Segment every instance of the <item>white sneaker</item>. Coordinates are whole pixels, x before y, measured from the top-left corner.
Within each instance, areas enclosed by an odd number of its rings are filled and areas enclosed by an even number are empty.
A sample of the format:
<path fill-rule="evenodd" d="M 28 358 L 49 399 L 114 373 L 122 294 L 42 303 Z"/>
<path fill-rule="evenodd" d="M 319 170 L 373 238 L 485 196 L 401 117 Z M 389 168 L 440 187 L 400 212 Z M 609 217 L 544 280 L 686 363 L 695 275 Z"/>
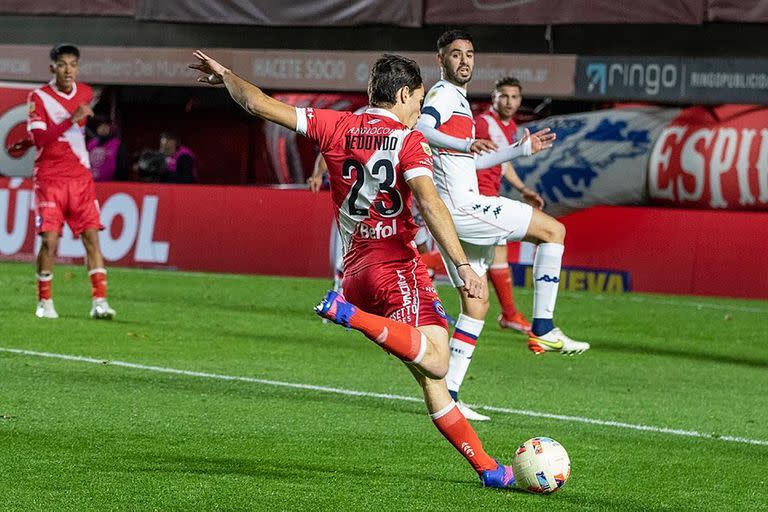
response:
<path fill-rule="evenodd" d="M 467 420 L 476 421 L 489 421 L 491 418 L 488 416 L 479 413 L 475 411 L 462 402 L 458 400 L 457 405 L 459 410 L 464 416 Z"/>
<path fill-rule="evenodd" d="M 42 318 L 57 319 L 59 317 L 54 307 L 53 300 L 51 299 L 43 299 L 38 302 L 35 313 L 35 317 Z"/>
<path fill-rule="evenodd" d="M 90 311 L 90 317 L 96 319 L 105 319 L 112 320 L 116 315 L 116 311 L 110 307 L 106 299 L 102 298 L 93 300 L 92 307 Z"/>
<path fill-rule="evenodd" d="M 573 340 L 563 333 L 558 327 L 541 336 L 529 335 L 528 348 L 536 354 L 541 354 L 545 352 L 552 351 L 570 355 L 583 353 L 590 348 L 590 343 Z"/>

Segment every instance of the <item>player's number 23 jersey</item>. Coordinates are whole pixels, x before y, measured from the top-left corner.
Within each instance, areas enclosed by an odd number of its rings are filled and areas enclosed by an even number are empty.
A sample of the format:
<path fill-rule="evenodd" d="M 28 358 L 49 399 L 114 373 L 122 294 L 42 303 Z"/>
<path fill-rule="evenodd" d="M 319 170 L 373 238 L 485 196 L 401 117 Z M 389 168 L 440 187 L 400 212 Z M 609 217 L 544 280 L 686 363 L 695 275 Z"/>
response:
<path fill-rule="evenodd" d="M 410 130 L 391 113 L 385 109 L 371 108 L 360 114 L 323 109 L 297 108 L 297 130 L 318 144 L 328 167 L 332 199 L 337 208 L 337 218 L 345 252 L 345 272 L 354 273 L 370 265 L 385 262 L 411 259 L 417 255 L 413 239 L 418 230 L 411 213 L 412 194 L 406 181 L 421 176 L 432 176 L 432 155 L 426 140 L 420 132 Z"/>

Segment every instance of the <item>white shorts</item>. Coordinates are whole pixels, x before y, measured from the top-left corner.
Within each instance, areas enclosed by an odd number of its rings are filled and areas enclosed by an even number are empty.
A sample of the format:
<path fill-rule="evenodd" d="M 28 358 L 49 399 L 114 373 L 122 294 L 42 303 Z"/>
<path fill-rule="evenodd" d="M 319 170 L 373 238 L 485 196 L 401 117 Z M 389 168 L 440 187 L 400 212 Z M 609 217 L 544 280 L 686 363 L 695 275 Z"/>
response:
<path fill-rule="evenodd" d="M 481 277 L 486 274 L 494 259 L 495 245 L 485 245 L 485 246 L 470 244 L 461 240 L 461 244 L 467 257 L 471 268 Z M 441 246 L 438 244 L 447 273 L 451 283 L 455 288 L 464 285 L 463 281 L 459 276 L 457 269 Z"/>
<path fill-rule="evenodd" d="M 460 240 L 471 244 L 484 246 L 499 245 L 508 241 L 519 241 L 526 236 L 533 214 L 533 209 L 530 205 L 504 197 L 494 197 L 477 195 L 471 202 L 451 211 L 454 223 Z"/>
<path fill-rule="evenodd" d="M 526 236 L 533 214 L 533 209 L 530 205 L 503 197 L 482 196 L 478 195 L 472 201 L 451 212 L 457 232 L 471 267 L 480 276 L 484 276 L 493 263 L 495 246 L 506 245 L 507 241 L 519 241 Z M 441 248 L 441 252 L 447 272 L 453 286 L 457 287 L 463 285 L 456 268 Z"/>

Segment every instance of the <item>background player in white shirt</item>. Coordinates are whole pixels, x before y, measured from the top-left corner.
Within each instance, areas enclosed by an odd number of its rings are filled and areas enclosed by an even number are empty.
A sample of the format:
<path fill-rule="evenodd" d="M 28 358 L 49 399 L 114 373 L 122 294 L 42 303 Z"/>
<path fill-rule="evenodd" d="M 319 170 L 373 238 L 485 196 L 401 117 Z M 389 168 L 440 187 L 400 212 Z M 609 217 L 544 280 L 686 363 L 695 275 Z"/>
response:
<path fill-rule="evenodd" d="M 524 240 L 538 244 L 533 270 L 534 280 L 533 320 L 528 349 L 536 353 L 555 351 L 567 354 L 581 353 L 590 348 L 589 344 L 571 339 L 552 323 L 558 288 L 566 228 L 554 218 L 526 204 L 501 197 L 489 197 L 479 194 L 476 169 L 491 167 L 521 155 L 529 155 L 551 146 L 555 136 L 546 130 L 524 136 L 519 143 L 488 153 L 497 146 L 489 141 L 475 141 L 474 122 L 466 95 L 466 84 L 471 81 L 475 54 L 471 35 L 464 31 L 453 30 L 444 33 L 438 40 L 438 61 L 441 66 L 442 78 L 427 94 L 417 126 L 433 146 L 435 182 L 439 192 L 451 211 L 458 234 L 473 269 L 480 275 L 484 275 L 493 261 L 494 247 L 504 240 Z M 459 288 L 461 281 L 450 261 L 445 263 L 452 282 L 460 294 L 462 307 L 451 342 L 451 362 L 446 381 L 454 399 L 458 401 L 458 392 L 469 366 L 477 339 L 482 330 L 489 305 L 487 297 L 480 299 L 470 297 Z M 462 404 L 464 415 L 472 419 L 487 419 Z"/>

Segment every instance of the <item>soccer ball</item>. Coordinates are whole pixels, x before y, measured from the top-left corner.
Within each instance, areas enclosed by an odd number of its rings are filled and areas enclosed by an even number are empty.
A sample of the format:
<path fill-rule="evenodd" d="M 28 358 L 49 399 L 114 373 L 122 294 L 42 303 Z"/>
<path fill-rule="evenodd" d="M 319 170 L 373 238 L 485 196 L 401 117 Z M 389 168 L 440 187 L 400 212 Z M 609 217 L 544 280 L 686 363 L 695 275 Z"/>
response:
<path fill-rule="evenodd" d="M 556 491 L 564 485 L 570 476 L 570 459 L 564 447 L 556 441 L 547 437 L 535 437 L 525 442 L 516 450 L 512 465 L 518 488 L 535 493 L 551 493 Z"/>

